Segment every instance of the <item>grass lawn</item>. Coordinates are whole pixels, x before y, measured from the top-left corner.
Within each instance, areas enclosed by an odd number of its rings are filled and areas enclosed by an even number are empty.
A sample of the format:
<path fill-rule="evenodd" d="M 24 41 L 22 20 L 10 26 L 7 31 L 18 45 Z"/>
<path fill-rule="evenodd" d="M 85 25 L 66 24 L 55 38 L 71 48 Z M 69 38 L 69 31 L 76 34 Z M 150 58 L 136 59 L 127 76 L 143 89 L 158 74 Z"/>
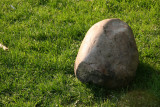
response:
<path fill-rule="evenodd" d="M 45 106 L 49 107 L 78 106 L 88 106 L 111 107 L 118 106 L 122 107 L 126 106 L 133 107 L 158 107 L 160 104 L 160 32 L 160 0 L 0 0 L 0 43 L 1 43 L 9 48 L 8 52 L 0 48 L 0 106 L 11 107 L 36 107 Z M 132 84 L 131 84 L 126 88 L 114 90 L 110 90 L 89 84 L 83 84 L 74 76 L 74 62 L 82 40 L 90 27 L 97 22 L 109 18 L 118 18 L 129 24 L 133 31 L 138 49 L 140 62 L 137 70 L 137 74 Z"/>

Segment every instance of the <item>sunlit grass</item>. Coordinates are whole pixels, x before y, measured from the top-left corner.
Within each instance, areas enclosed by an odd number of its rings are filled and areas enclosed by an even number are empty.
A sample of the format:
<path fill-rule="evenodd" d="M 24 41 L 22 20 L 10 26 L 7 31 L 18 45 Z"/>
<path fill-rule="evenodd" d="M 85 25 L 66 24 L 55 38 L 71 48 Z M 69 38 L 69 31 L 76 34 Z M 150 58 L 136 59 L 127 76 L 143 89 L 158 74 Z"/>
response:
<path fill-rule="evenodd" d="M 141 90 L 148 93 L 156 99 L 160 99 L 160 24 L 160 12 L 159 14 L 160 6 L 160 0 L 84 0 L 1 0 L 0 5 L 0 42 L 9 48 L 8 52 L 0 48 L 0 106 L 52 106 L 104 106 L 131 105 L 125 102 L 125 100 L 132 91 Z M 102 87 L 95 86 L 81 83 L 74 75 L 74 63 L 80 44 L 89 28 L 98 21 L 108 18 L 118 18 L 129 24 L 133 31 L 137 45 L 139 53 L 140 64 L 137 70 L 137 76 L 131 85 L 127 88 L 115 90 L 108 90 Z M 153 105 L 146 102 L 146 106 L 158 106 L 158 103 Z M 133 93 L 132 97 L 140 97 Z M 149 94 L 143 94 L 144 96 Z"/>

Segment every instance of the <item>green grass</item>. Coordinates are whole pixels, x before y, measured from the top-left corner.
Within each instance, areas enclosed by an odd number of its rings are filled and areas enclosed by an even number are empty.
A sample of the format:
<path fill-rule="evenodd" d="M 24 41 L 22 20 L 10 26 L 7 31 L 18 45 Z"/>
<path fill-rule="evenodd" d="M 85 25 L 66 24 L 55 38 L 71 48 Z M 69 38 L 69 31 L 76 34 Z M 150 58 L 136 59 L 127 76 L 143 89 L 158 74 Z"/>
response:
<path fill-rule="evenodd" d="M 116 106 L 143 106 L 147 107 L 152 106 L 158 107 L 160 98 L 160 11 L 160 0 L 106 0 L 91 0 L 93 1 L 85 0 L 0 0 L 0 42 L 9 48 L 9 51 L 0 50 L 0 106 L 14 107 L 20 107 L 24 106 L 29 107 L 49 106 L 51 107 L 58 106 L 56 107 L 67 106 L 105 106 L 109 107 Z M 108 19 L 109 18 L 118 18 L 124 21 L 130 25 L 134 33 L 139 53 L 140 62 L 137 71 L 137 75 L 133 83 L 126 88 L 114 90 L 110 90 L 89 84 L 82 84 L 74 75 L 74 63 L 80 44 L 89 28 L 95 23 L 104 19 Z M 151 98 L 155 99 L 154 101 L 148 102 Z M 140 100 L 135 100 L 137 96 Z"/>

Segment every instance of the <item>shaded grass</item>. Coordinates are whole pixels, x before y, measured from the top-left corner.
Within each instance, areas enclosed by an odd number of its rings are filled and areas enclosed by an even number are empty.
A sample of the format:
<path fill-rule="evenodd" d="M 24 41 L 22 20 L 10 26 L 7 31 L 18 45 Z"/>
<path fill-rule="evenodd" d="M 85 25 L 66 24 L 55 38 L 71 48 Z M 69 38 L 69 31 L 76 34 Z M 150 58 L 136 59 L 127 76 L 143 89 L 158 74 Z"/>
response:
<path fill-rule="evenodd" d="M 68 106 L 117 106 L 119 103 L 128 105 L 124 101 L 126 95 L 126 99 L 129 94 L 137 90 L 143 90 L 138 92 L 140 93 L 146 92 L 146 94 L 142 94 L 142 97 L 146 95 L 150 94 L 156 99 L 160 99 L 160 24 L 160 16 L 159 12 L 160 8 L 160 2 L 155 0 L 112 0 L 108 1 L 104 0 L 99 1 L 97 0 L 52 0 L 1 0 L 0 5 L 0 42 L 9 47 L 9 51 L 4 51 L 0 48 L 0 106 Z M 131 85 L 126 88 L 115 90 L 110 90 L 89 84 L 83 84 L 75 78 L 73 69 L 74 67 L 74 62 L 81 42 L 89 28 L 95 23 L 106 18 L 119 18 L 129 24 L 133 30 L 139 53 L 140 64 L 137 70 L 137 76 Z M 133 100 L 137 94 L 133 94 Z M 151 105 L 149 104 L 146 103 L 146 107 Z M 158 106 L 158 104 L 154 106 Z M 135 105 L 133 104 L 129 106 Z"/>

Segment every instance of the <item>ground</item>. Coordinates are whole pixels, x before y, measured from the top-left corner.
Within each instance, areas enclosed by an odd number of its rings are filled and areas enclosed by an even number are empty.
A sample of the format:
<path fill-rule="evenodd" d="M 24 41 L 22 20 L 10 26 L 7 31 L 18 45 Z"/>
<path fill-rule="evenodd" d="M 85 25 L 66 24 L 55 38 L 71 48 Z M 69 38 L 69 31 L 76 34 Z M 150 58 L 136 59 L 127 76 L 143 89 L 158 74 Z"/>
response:
<path fill-rule="evenodd" d="M 0 43 L 1 43 L 10 49 L 7 52 L 0 48 L 0 106 L 24 106 L 28 107 L 50 106 L 100 106 L 133 106 L 136 104 L 147 104 L 144 106 L 159 106 L 160 92 L 160 12 L 159 14 L 160 7 L 160 0 L 91 0 L 93 1 L 85 0 L 1 0 L 0 5 Z M 94 24 L 104 19 L 108 19 L 109 18 L 119 18 L 128 24 L 132 28 L 138 49 L 140 62 L 137 71 L 136 77 L 132 83 L 128 87 L 115 90 L 109 90 L 105 88 L 92 85 L 93 84 L 82 84 L 74 75 L 74 63 L 80 44 L 89 28 Z M 151 97 L 155 100 L 148 103 Z M 126 100 L 131 95 L 130 101 Z M 132 100 L 138 97 L 140 100 Z"/>

